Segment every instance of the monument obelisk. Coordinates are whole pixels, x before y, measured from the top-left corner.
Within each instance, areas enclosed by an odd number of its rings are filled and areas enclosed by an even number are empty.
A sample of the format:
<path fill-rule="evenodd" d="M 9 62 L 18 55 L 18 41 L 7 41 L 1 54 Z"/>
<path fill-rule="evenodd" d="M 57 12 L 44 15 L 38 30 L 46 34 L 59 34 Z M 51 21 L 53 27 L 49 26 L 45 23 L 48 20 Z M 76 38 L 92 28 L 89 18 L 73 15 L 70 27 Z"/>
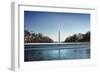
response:
<path fill-rule="evenodd" d="M 58 32 L 58 41 L 60 44 L 60 29 Z"/>

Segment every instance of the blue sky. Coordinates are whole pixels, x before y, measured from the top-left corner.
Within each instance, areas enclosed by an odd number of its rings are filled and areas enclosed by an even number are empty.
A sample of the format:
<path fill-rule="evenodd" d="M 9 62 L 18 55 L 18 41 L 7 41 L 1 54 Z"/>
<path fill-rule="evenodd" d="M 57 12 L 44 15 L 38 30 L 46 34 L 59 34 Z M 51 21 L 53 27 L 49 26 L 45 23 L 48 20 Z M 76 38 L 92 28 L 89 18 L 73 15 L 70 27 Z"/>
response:
<path fill-rule="evenodd" d="M 45 12 L 29 11 L 24 11 L 24 23 L 25 29 L 30 31 L 38 33 L 42 33 L 43 35 L 48 36 L 54 40 L 54 41 L 58 41 L 58 31 L 60 30 L 61 35 L 60 37 L 61 41 L 64 41 L 66 37 L 67 37 L 73 34 L 78 33 L 87 33 L 85 32 L 90 31 L 90 14 L 70 13 L 66 13 L 50 12 Z"/>

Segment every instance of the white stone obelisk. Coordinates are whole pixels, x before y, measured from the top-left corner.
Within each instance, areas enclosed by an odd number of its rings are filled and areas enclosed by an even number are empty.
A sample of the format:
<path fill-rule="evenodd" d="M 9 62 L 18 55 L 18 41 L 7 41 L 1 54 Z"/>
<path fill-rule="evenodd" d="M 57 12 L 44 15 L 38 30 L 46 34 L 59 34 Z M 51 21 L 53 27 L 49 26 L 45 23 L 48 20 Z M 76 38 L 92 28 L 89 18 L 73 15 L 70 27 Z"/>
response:
<path fill-rule="evenodd" d="M 58 32 L 58 41 L 60 44 L 60 29 Z"/>

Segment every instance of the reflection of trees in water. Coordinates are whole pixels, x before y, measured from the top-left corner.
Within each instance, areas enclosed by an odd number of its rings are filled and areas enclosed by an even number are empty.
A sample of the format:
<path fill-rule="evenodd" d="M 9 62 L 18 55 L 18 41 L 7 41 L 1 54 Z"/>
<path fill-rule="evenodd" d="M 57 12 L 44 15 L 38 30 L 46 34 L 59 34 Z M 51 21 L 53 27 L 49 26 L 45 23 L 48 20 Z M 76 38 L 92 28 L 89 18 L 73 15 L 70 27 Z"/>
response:
<path fill-rule="evenodd" d="M 24 32 L 24 42 L 27 43 L 52 43 L 53 41 L 50 37 L 46 36 L 45 36 L 41 33 L 30 32 L 26 30 Z"/>

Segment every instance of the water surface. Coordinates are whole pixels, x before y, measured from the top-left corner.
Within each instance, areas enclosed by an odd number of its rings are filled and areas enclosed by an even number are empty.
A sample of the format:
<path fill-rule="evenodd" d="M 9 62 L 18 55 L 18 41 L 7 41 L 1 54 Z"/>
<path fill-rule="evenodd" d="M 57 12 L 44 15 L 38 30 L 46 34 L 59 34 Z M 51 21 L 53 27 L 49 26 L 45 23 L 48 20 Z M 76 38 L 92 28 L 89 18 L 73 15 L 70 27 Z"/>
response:
<path fill-rule="evenodd" d="M 88 44 L 27 44 L 29 45 L 24 45 L 24 60 L 25 62 L 30 61 L 39 61 L 54 60 L 66 60 L 81 59 L 89 59 L 90 57 L 90 45 Z"/>

